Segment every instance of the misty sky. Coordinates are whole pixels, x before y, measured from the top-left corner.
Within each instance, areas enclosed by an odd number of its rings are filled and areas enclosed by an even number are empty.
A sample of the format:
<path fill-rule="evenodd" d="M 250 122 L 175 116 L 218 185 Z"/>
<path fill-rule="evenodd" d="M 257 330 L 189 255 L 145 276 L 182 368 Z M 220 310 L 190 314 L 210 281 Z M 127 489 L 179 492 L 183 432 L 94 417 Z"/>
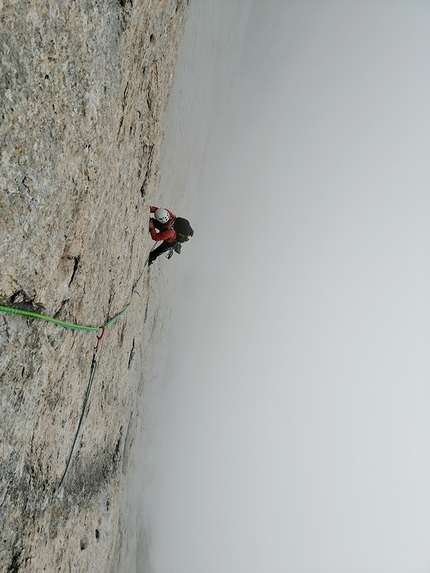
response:
<path fill-rule="evenodd" d="M 154 477 L 149 504 L 153 563 L 156 573 L 429 573 L 430 561 L 430 1 L 234 1 L 192 0 L 166 123 L 165 162 L 157 202 L 190 219 L 196 234 L 174 261 L 161 260 L 154 274 L 176 276 L 178 287 L 171 300 L 172 310 L 160 376 L 157 434 L 153 444 Z"/>

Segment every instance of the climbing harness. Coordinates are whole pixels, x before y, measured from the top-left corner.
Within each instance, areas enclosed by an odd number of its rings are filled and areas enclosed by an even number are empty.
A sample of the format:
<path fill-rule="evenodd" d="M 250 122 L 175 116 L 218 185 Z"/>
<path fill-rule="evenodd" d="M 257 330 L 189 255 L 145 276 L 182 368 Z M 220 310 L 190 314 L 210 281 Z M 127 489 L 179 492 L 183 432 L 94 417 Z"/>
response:
<path fill-rule="evenodd" d="M 91 390 L 97 364 L 97 357 L 101 340 L 104 335 L 105 329 L 118 319 L 130 307 L 136 287 L 142 277 L 149 260 L 149 256 L 144 265 L 141 274 L 133 284 L 129 301 L 123 309 L 99 327 L 80 325 L 59 320 L 53 318 L 39 313 L 0 305 L 0 311 L 23 315 L 47 321 L 63 327 L 78 330 L 98 332 L 97 338 L 97 342 L 95 347 L 91 364 L 89 380 L 87 386 L 80 418 L 68 459 L 62 476 L 58 486 L 57 491 L 61 488 L 68 470 L 84 417 Z"/>

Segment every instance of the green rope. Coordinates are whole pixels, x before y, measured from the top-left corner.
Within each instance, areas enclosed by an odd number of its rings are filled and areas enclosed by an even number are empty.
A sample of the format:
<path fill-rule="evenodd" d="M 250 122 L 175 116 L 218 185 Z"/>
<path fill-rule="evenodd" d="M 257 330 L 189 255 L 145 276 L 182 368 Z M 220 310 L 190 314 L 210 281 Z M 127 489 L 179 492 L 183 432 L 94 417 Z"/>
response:
<path fill-rule="evenodd" d="M 79 330 L 90 331 L 100 331 L 102 327 L 96 327 L 80 325 L 75 324 L 63 321 L 38 313 L 15 308 L 8 307 L 0 305 L 0 311 L 23 315 L 48 321 L 63 327 L 68 328 Z"/>
<path fill-rule="evenodd" d="M 143 275 L 146 266 L 149 260 L 149 256 L 148 258 L 145 262 L 144 266 L 140 275 L 133 285 L 130 297 L 130 299 L 127 305 L 118 313 L 113 317 L 110 319 L 103 325 L 105 328 L 113 323 L 118 318 L 128 309 L 132 302 L 132 300 L 135 290 L 136 287 Z"/>
<path fill-rule="evenodd" d="M 82 424 L 90 394 L 97 364 L 97 353 L 100 340 L 103 335 L 105 328 L 114 322 L 130 307 L 136 287 L 143 275 L 145 268 L 149 260 L 149 256 L 144 265 L 140 275 L 133 285 L 129 301 L 123 309 L 106 322 L 103 326 L 99 327 L 80 325 L 63 321 L 35 312 L 0 305 L 0 311 L 18 314 L 48 321 L 62 327 L 67 328 L 84 331 L 92 331 L 103 333 L 98 337 L 98 342 L 92 359 L 90 375 L 85 395 L 82 409 L 78 425 L 65 469 L 58 486 L 57 491 L 61 488 L 70 465 L 75 447 Z"/>
<path fill-rule="evenodd" d="M 140 275 L 133 285 L 129 302 L 122 310 L 109 320 L 101 327 L 95 330 L 103 331 L 101 335 L 97 336 L 98 342 L 93 355 L 91 367 L 90 375 L 85 395 L 80 418 L 68 459 L 62 476 L 58 486 L 57 491 L 61 488 L 65 478 L 71 462 L 74 450 L 82 424 L 86 409 L 94 377 L 97 363 L 97 354 L 100 341 L 104 333 L 104 329 L 111 324 L 125 312 L 129 307 L 131 305 L 136 286 L 142 277 L 149 258 L 145 262 L 144 266 Z"/>
<path fill-rule="evenodd" d="M 48 321 L 62 327 L 77 330 L 98 332 L 102 330 L 101 326 L 99 327 L 80 325 L 60 320 L 38 313 L 21 309 L 0 305 L 0 311 L 12 313 L 31 317 Z M 111 324 L 127 310 L 131 304 L 135 288 L 143 275 L 144 271 L 149 259 L 146 259 L 143 269 L 139 277 L 135 282 L 133 286 L 129 302 L 123 309 L 103 325 L 105 328 Z"/>

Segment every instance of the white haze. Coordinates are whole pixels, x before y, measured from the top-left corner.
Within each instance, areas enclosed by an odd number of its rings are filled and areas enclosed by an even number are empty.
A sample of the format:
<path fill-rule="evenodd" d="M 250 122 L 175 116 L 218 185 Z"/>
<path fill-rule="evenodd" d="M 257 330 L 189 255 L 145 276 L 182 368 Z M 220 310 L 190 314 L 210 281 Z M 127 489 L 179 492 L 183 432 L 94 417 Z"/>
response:
<path fill-rule="evenodd" d="M 159 259 L 153 273 L 154 290 L 168 280 L 163 305 L 172 309 L 154 369 L 157 380 L 146 394 L 146 426 L 155 425 L 140 455 L 152 477 L 145 482 L 145 521 L 152 538 L 151 560 L 156 573 L 427 573 L 430 569 L 430 148 L 430 2 L 414 1 L 192 1 L 168 112 L 162 174 L 157 202 L 190 219 L 196 234 L 174 261 Z"/>

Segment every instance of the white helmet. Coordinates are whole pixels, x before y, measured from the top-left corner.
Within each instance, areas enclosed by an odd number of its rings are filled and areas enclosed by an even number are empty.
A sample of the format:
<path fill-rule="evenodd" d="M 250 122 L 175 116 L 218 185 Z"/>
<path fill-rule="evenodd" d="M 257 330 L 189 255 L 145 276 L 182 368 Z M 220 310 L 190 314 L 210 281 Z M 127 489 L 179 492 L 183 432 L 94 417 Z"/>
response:
<path fill-rule="evenodd" d="M 169 222 L 170 218 L 170 216 L 166 209 L 162 208 L 158 208 L 155 212 L 155 217 L 157 221 L 164 224 Z"/>

